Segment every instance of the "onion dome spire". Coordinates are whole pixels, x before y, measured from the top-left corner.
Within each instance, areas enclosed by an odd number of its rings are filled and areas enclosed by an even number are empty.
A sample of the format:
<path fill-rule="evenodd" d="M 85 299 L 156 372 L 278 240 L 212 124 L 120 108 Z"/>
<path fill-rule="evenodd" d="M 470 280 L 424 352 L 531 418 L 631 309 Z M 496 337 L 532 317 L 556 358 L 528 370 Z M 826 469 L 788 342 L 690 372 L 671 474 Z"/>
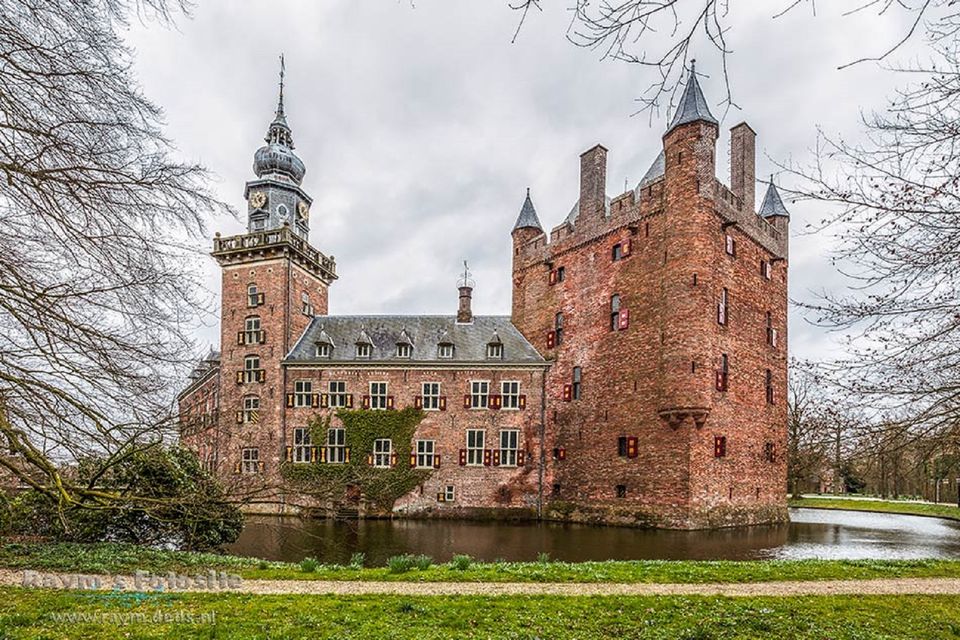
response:
<path fill-rule="evenodd" d="M 775 185 L 773 180 L 773 176 L 771 175 L 768 189 L 767 190 L 759 212 L 760 216 L 766 218 L 777 216 L 781 216 L 789 218 L 789 213 L 784 204 L 778 190 Z"/>
<path fill-rule="evenodd" d="M 541 224 L 531 199 L 529 186 L 528 186 L 525 200 L 513 229 L 515 231 L 522 228 L 533 228 L 543 232 Z"/>
<path fill-rule="evenodd" d="M 280 74 L 278 103 L 274 119 L 270 124 L 266 135 L 264 139 L 267 144 L 256 151 L 253 165 L 254 171 L 258 177 L 268 174 L 279 174 L 293 180 L 299 186 L 306 172 L 305 166 L 300 158 L 293 152 L 294 146 L 291 130 L 286 120 L 284 108 L 284 87 L 285 65 L 284 57 L 281 53 L 280 60 Z"/>
<path fill-rule="evenodd" d="M 695 59 L 691 61 L 691 65 L 686 86 L 673 119 L 666 133 L 668 133 L 680 125 L 698 121 L 705 121 L 717 125 L 719 124 L 710 111 L 706 100 L 698 82 L 695 70 Z"/>

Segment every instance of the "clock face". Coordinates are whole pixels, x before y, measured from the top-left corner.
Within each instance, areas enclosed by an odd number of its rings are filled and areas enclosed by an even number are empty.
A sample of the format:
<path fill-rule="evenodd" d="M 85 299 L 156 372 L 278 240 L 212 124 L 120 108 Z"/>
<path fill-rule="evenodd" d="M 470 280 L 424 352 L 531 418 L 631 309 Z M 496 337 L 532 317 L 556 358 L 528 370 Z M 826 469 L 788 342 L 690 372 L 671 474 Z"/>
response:
<path fill-rule="evenodd" d="M 249 200 L 251 206 L 256 209 L 262 208 L 266 202 L 267 198 L 265 193 L 261 191 L 257 191 L 252 193 Z"/>
<path fill-rule="evenodd" d="M 298 213 L 299 217 L 303 222 L 307 222 L 309 219 L 309 205 L 304 201 L 300 201 L 298 204 Z"/>

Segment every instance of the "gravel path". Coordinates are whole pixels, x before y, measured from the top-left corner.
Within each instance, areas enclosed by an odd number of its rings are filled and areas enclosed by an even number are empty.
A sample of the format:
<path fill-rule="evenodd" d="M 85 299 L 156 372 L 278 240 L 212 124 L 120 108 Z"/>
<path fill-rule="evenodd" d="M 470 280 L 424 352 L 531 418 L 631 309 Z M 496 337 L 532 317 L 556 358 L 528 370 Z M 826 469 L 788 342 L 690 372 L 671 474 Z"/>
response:
<path fill-rule="evenodd" d="M 306 594 L 359 595 L 380 594 L 417 596 L 472 595 L 494 596 L 501 595 L 542 595 L 565 596 L 600 595 L 634 596 L 671 595 L 770 596 L 839 595 L 901 595 L 905 594 L 960 595 L 960 578 L 904 578 L 900 579 L 800 581 L 768 582 L 733 584 L 712 583 L 706 584 L 546 583 L 406 582 L 291 580 L 244 580 L 236 589 L 223 589 L 219 592 L 258 594 Z M 25 577 L 24 572 L 0 569 L 0 586 L 23 586 Z M 49 588 L 77 588 L 73 586 L 50 586 L 60 574 L 29 575 L 34 585 L 41 584 Z M 117 581 L 115 576 L 100 576 L 103 590 L 112 590 Z M 125 591 L 135 591 L 134 577 L 121 575 Z M 210 589 L 186 588 L 185 592 L 210 592 Z"/>

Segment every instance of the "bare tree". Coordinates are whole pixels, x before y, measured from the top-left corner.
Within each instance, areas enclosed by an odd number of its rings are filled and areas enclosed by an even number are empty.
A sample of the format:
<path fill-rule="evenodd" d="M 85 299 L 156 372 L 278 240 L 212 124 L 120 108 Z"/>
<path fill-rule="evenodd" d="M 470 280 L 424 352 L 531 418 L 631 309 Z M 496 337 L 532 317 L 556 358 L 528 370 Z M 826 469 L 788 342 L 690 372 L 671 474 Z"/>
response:
<path fill-rule="evenodd" d="M 207 192 L 203 168 L 174 160 L 170 143 L 163 135 L 161 111 L 140 92 L 131 71 L 131 56 L 117 32 L 131 16 L 166 23 L 187 7 L 175 0 L 0 0 L 0 361 L 0 440 L 16 457 L 0 457 L 0 464 L 25 484 L 55 499 L 62 508 L 111 508 L 128 497 L 120 490 L 102 490 L 100 481 L 116 463 L 160 442 L 173 425 L 171 383 L 181 377 L 180 365 L 193 355 L 185 323 L 196 304 L 196 285 L 185 268 L 208 212 L 222 206 Z M 96 458 L 99 465 L 82 476 L 63 472 L 61 462 Z M 141 497 L 144 508 L 163 499 Z"/>

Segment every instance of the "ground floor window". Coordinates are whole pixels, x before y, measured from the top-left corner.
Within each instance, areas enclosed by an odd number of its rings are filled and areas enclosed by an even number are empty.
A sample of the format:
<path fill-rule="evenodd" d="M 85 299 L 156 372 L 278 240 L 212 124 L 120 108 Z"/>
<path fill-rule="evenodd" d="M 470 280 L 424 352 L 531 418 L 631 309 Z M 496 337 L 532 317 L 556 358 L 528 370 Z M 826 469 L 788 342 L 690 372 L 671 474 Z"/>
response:
<path fill-rule="evenodd" d="M 389 439 L 378 439 L 374 441 L 373 466 L 379 468 L 388 468 L 391 466 L 392 446 L 392 441 Z"/>
<path fill-rule="evenodd" d="M 519 430 L 504 430 L 500 432 L 500 441 L 499 458 L 501 466 L 517 466 L 517 458 L 519 435 Z"/>
<path fill-rule="evenodd" d="M 311 461 L 311 437 L 309 428 L 294 428 L 293 462 L 298 463 L 307 463 Z"/>
<path fill-rule="evenodd" d="M 241 472 L 247 474 L 255 474 L 260 472 L 259 449 L 257 448 L 244 448 L 242 451 L 242 457 Z"/>

